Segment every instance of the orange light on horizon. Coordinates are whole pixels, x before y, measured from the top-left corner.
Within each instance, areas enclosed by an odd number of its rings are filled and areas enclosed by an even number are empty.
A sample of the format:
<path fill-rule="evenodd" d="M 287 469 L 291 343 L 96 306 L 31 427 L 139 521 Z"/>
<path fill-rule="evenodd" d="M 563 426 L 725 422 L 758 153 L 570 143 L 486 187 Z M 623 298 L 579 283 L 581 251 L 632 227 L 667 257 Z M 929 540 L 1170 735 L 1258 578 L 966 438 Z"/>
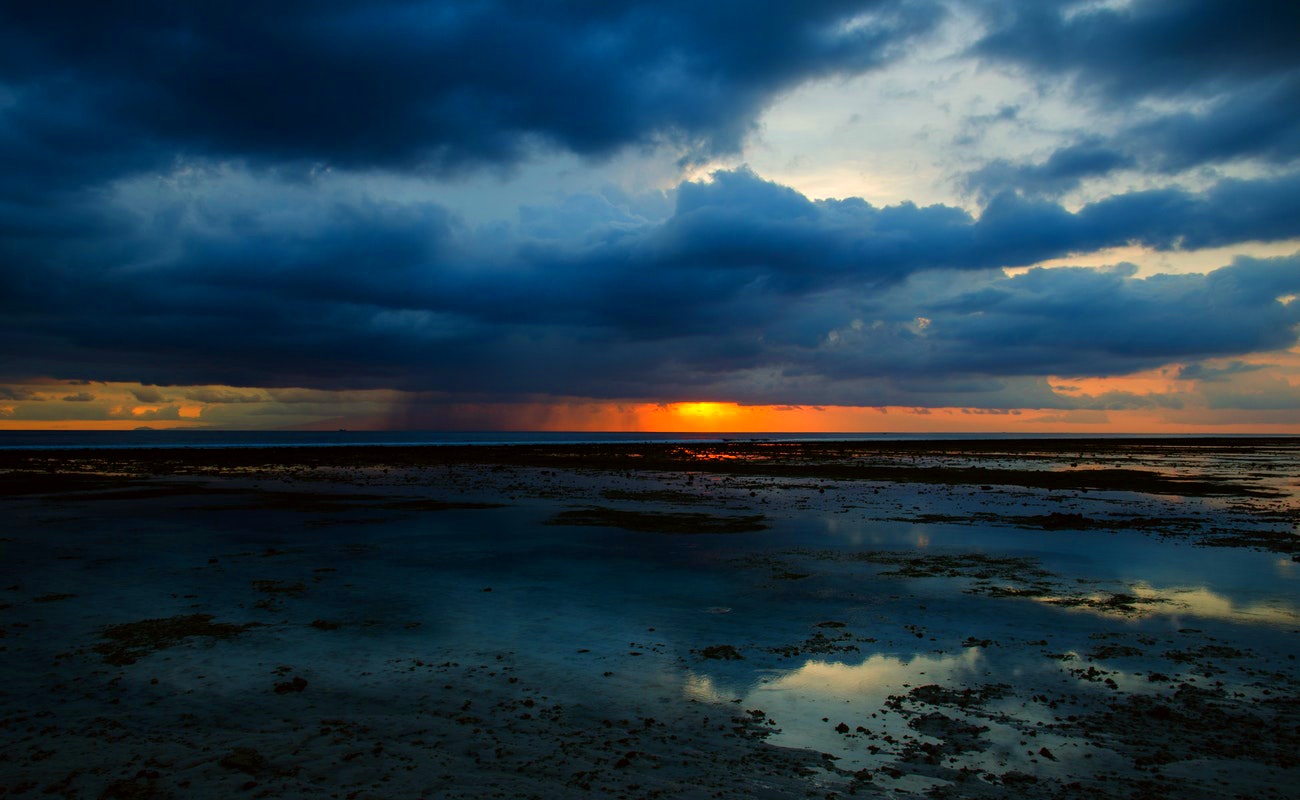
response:
<path fill-rule="evenodd" d="M 680 418 L 684 425 L 694 426 L 698 425 L 715 430 L 721 430 L 753 413 L 746 414 L 746 409 L 734 403 L 707 401 L 703 402 L 687 402 L 664 404 L 668 414 Z"/>
<path fill-rule="evenodd" d="M 1188 392 L 1193 389 L 1193 381 L 1179 378 L 1178 364 L 1121 376 L 1097 377 L 1080 377 L 1050 376 L 1046 380 L 1055 393 L 1070 397 L 1097 397 L 1112 392 L 1125 392 L 1137 395 L 1155 395 Z"/>
<path fill-rule="evenodd" d="M 1080 408 L 994 408 L 802 405 L 749 405 L 718 398 L 668 401 L 559 397 L 488 401 L 460 400 L 451 395 L 379 390 L 336 392 L 320 390 L 260 390 L 254 393 L 235 387 L 158 387 L 135 384 L 82 384 L 47 382 L 7 388 L 13 398 L 0 403 L 0 430 L 122 430 L 202 427 L 229 430 L 353 430 L 536 431 L 727 434 L 796 433 L 1204 433 L 1300 434 L 1300 421 L 1289 408 L 1218 408 L 1198 396 L 1199 382 L 1182 378 L 1180 364 L 1119 377 L 1051 377 L 1048 384 L 1058 396 L 1079 402 Z M 1282 390 L 1300 385 L 1300 351 L 1276 357 L 1276 372 L 1246 371 L 1238 381 L 1249 388 L 1254 379 L 1262 390 Z M 1138 407 L 1105 407 L 1110 392 L 1123 393 L 1115 399 L 1153 398 Z M 59 402 L 60 393 L 75 391 L 94 394 L 91 401 Z M 1251 359 L 1227 361 L 1229 367 Z M 1178 402 L 1156 402 L 1164 396 Z"/>
<path fill-rule="evenodd" d="M 95 419 L 91 420 L 0 420 L 0 431 L 130 431 L 145 428 L 157 430 L 194 428 L 204 426 L 173 420 L 144 422 L 138 419 Z"/>
<path fill-rule="evenodd" d="M 707 402 L 683 402 L 668 405 L 674 408 L 677 413 L 690 417 L 716 417 L 727 413 L 737 407 L 735 403 Z"/>
<path fill-rule="evenodd" d="M 650 432 L 679 432 L 702 433 L 727 432 L 761 432 L 777 430 L 779 425 L 800 424 L 791 419 L 782 419 L 787 415 L 775 410 L 786 407 L 768 406 L 753 406 L 721 401 L 687 401 L 683 402 L 651 404 L 637 404 L 634 409 L 638 430 Z"/>

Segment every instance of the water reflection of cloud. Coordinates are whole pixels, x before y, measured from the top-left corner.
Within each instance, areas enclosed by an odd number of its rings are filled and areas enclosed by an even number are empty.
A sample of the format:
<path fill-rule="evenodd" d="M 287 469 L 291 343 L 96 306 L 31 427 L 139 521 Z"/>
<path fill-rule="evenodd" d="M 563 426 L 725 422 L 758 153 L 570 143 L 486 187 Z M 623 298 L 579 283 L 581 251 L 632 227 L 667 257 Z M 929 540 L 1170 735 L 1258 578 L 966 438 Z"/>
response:
<path fill-rule="evenodd" d="M 1204 587 L 1178 587 L 1158 588 L 1143 584 L 1133 586 L 1133 593 L 1140 598 L 1161 600 L 1165 602 L 1142 606 L 1144 611 L 1151 614 L 1175 616 L 1186 615 L 1240 622 L 1248 622 L 1278 624 L 1294 624 L 1300 621 L 1300 615 L 1295 606 L 1281 600 L 1276 600 L 1239 604 L 1228 597 L 1214 592 Z"/>
<path fill-rule="evenodd" d="M 917 655 L 907 660 L 887 655 L 874 655 L 857 665 L 835 662 L 809 661 L 799 668 L 782 674 L 777 678 L 760 683 L 753 694 L 783 692 L 794 692 L 811 698 L 861 701 L 878 698 L 881 704 L 891 694 L 896 693 L 906 684 L 914 685 L 941 682 L 951 679 L 956 672 L 975 669 L 982 656 L 978 648 L 970 648 L 955 656 L 939 656 Z"/>
<path fill-rule="evenodd" d="M 740 699 L 739 710 L 763 710 L 777 730 L 768 741 L 776 745 L 835 753 L 844 759 L 839 766 L 862 765 L 868 740 L 846 737 L 834 729 L 841 721 L 854 729 L 861 724 L 877 733 L 889 733 L 898 738 L 909 732 L 905 719 L 896 714 L 878 714 L 891 695 L 906 694 L 910 688 L 928 684 L 967 685 L 980 682 L 972 677 L 985 666 L 980 648 L 970 648 L 957 655 L 917 655 L 907 658 L 876 654 L 857 664 L 811 660 L 796 669 L 773 672 L 743 691 L 731 692 L 710 676 L 692 672 L 687 674 L 683 692 L 692 700 L 721 703 Z"/>
<path fill-rule="evenodd" d="M 726 695 L 710 676 L 688 672 L 683 683 L 683 693 L 687 699 L 704 702 L 717 703 L 726 702 L 733 698 Z"/>
<path fill-rule="evenodd" d="M 1300 624 L 1300 611 L 1292 604 L 1278 598 L 1248 603 L 1239 603 L 1230 598 L 1204 587 L 1157 587 L 1144 583 L 1136 583 L 1128 589 L 1132 602 L 1116 604 L 1110 595 L 1102 594 L 1079 597 L 1044 596 L 1036 599 L 1041 602 L 1064 608 L 1107 616 L 1115 615 L 1145 617 L 1161 616 L 1176 617 L 1188 616 L 1251 624 Z M 1079 603 L 1086 599 L 1089 603 Z"/>

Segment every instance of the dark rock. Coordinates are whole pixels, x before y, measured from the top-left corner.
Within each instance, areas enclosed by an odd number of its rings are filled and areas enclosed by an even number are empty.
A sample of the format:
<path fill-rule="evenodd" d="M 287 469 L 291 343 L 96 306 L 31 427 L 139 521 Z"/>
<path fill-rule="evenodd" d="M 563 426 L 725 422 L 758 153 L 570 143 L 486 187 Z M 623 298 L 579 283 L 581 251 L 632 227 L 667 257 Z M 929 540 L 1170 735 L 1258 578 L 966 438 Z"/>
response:
<path fill-rule="evenodd" d="M 303 691 L 307 687 L 308 683 L 304 678 L 297 676 L 290 681 L 276 684 L 274 688 L 275 693 L 280 694 L 294 693 Z"/>
<path fill-rule="evenodd" d="M 723 660 L 743 660 L 744 657 L 732 646 L 728 645 L 718 645 L 705 648 L 699 652 L 703 658 Z"/>
<path fill-rule="evenodd" d="M 236 747 L 219 761 L 221 767 L 242 772 L 251 776 L 255 776 L 267 769 L 268 763 L 266 759 L 254 749 L 249 747 Z"/>

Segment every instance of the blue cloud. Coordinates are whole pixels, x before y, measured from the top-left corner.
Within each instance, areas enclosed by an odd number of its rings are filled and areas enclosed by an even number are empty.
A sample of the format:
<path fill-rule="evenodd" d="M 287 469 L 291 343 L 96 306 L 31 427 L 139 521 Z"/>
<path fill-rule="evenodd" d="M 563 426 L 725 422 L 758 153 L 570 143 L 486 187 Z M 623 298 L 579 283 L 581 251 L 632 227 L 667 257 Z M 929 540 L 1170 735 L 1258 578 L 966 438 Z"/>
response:
<path fill-rule="evenodd" d="M 1085 179 L 1107 174 L 1115 170 L 1135 166 L 1135 158 L 1116 149 L 1110 144 L 1094 138 L 1063 147 L 1053 152 L 1045 161 L 1035 164 L 1017 164 L 1005 159 L 997 159 L 963 176 L 963 183 L 967 189 L 987 197 L 1008 191 L 1018 191 L 1033 195 L 1058 196 L 1076 188 Z"/>
<path fill-rule="evenodd" d="M 987 195 L 1004 189 L 1057 196 L 1076 187 L 1080 180 L 1131 167 L 1164 174 L 1246 160 L 1289 169 L 1300 156 L 1300 50 L 1294 46 L 1294 30 L 1300 30 L 1300 8 L 1293 3 L 1240 4 L 1209 0 L 1169 3 L 1158 0 L 1138 0 L 1121 7 L 1081 8 L 1071 3 L 996 3 L 987 5 L 989 30 L 971 51 L 979 59 L 1018 68 L 1054 89 L 1067 81 L 1077 98 L 1122 121 L 1111 134 L 1086 133 L 1037 163 L 1017 163 L 1001 158 L 974 170 L 964 178 L 968 188 Z"/>
<path fill-rule="evenodd" d="M 1202 193 L 1170 190 L 1115 196 L 1072 212 L 1046 201 L 1001 195 L 978 218 L 948 205 L 876 207 L 860 199 L 815 201 L 743 169 L 679 187 L 667 219 L 646 219 L 630 197 L 576 198 L 560 206 L 574 214 L 538 233 L 536 216 L 517 229 L 474 230 L 438 206 L 318 201 L 286 223 L 276 207 L 215 210 L 190 197 L 157 217 L 25 247 L 22 261 L 0 260 L 2 280 L 21 289 L 21 304 L 0 318 L 7 367 L 13 376 L 45 375 L 172 384 L 433 389 L 497 396 L 555 393 L 664 399 L 708 392 L 756 402 L 926 403 L 941 398 L 968 404 L 1003 404 L 1013 395 L 1038 404 L 1061 403 L 1042 380 L 1053 374 L 1118 374 L 1178 361 L 1237 356 L 1295 345 L 1300 306 L 1277 301 L 1300 290 L 1300 260 L 1243 260 L 1205 275 L 1135 277 L 1132 270 L 1052 269 L 1007 278 L 1000 268 L 1131 241 L 1162 247 L 1300 235 L 1295 178 L 1223 182 Z M 599 221 L 584 231 L 573 224 L 593 208 Z"/>
<path fill-rule="evenodd" d="M 1072 78 L 1081 90 L 1121 102 L 1148 96 L 1179 97 L 1212 94 L 1295 70 L 1300 64 L 1294 33 L 1300 29 L 1300 7 L 1286 2 L 1233 3 L 1226 0 L 1184 0 L 1175 4 L 1158 0 L 1136 0 L 1118 7 L 1100 5 L 1089 8 L 1068 0 L 1031 3 L 1005 2 L 985 4 L 990 16 L 990 30 L 973 49 L 983 58 L 1021 66 L 1035 74 Z"/>

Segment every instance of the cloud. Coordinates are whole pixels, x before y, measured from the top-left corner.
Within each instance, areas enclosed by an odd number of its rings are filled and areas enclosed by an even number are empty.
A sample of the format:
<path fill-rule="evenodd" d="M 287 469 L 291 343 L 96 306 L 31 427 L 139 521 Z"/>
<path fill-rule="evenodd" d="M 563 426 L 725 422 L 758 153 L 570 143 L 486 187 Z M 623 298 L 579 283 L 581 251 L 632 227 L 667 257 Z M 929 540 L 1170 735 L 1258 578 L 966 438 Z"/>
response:
<path fill-rule="evenodd" d="M 1116 170 L 1135 169 L 1157 174 L 1175 174 L 1198 167 L 1248 161 L 1289 169 L 1300 156 L 1300 69 L 1293 75 L 1258 86 L 1248 86 L 1221 97 L 1198 104 L 1196 108 L 1139 116 L 1109 136 L 1093 134 L 1054 150 L 1045 160 L 1033 164 L 997 158 L 961 177 L 962 186 L 985 197 L 1001 191 L 1012 190 L 1055 197 L 1075 189 L 1086 179 L 1103 177 Z"/>
<path fill-rule="evenodd" d="M 106 210 L 132 224 L 47 243 L 19 265 L 0 261 L 0 275 L 24 289 L 22 312 L 0 317 L 12 373 L 191 386 L 302 387 L 265 396 L 274 402 L 317 402 L 317 390 L 390 388 L 502 399 L 550 395 L 667 400 L 704 395 L 753 403 L 1074 407 L 1046 384 L 1048 375 L 1114 375 L 1168 364 L 1275 350 L 1294 345 L 1300 306 L 1277 301 L 1300 290 L 1298 257 L 1238 261 L 1206 275 L 1163 275 L 1140 280 L 1130 267 L 1035 270 L 1009 278 L 1000 269 L 1131 242 L 1167 249 L 1300 235 L 1300 178 L 1222 181 L 1203 192 L 1172 189 L 1119 194 L 1071 211 L 1045 200 L 999 194 L 978 217 L 951 206 L 875 206 L 859 198 L 817 201 L 742 168 L 679 186 L 667 219 L 648 219 L 627 197 L 575 198 L 562 208 L 604 208 L 585 230 L 573 222 L 474 229 L 436 205 L 338 201 L 302 186 L 286 219 L 274 184 L 266 190 L 276 207 L 211 205 L 192 186 L 157 199 L 167 225 L 154 212 Z M 186 399 L 215 404 L 258 402 L 261 392 L 188 389 Z M 1130 401 L 1113 397 L 1089 401 L 1109 406 Z"/>
<path fill-rule="evenodd" d="M 1228 388 L 1217 386 L 1208 387 L 1204 393 L 1210 409 L 1261 410 L 1300 410 L 1300 386 L 1280 379 L 1251 382 L 1242 387 Z"/>
<path fill-rule="evenodd" d="M 1085 268 L 1036 269 L 1013 277 L 983 273 L 958 282 L 938 273 L 922 274 L 860 308 L 860 324 L 838 330 L 815 354 L 817 373 L 847 380 L 854 376 L 1047 375 L 1118 375 L 1197 357 L 1282 349 L 1295 345 L 1300 312 L 1275 301 L 1277 286 L 1300 284 L 1300 256 L 1267 260 L 1243 259 L 1206 275 L 1161 275 L 1139 280 L 1132 269 L 1101 270 Z M 913 324 L 917 316 L 929 320 L 922 330 Z"/>
<path fill-rule="evenodd" d="M 129 390 L 130 393 L 138 402 L 155 404 L 167 402 L 167 399 L 157 387 L 146 386 Z"/>
<path fill-rule="evenodd" d="M 1193 380 L 1219 382 L 1228 380 L 1234 376 L 1256 371 L 1265 368 L 1263 364 L 1254 364 L 1237 360 L 1235 360 L 1223 365 L 1211 365 L 1200 362 L 1183 365 L 1179 370 L 1177 377 L 1181 380 Z"/>
<path fill-rule="evenodd" d="M 1252 240 L 1273 241 L 1296 237 L 1295 215 L 1300 211 L 1300 172 L 1254 180 L 1224 179 L 1202 193 L 1173 188 L 1147 190 L 1112 196 L 1083 207 L 1075 217 L 1086 249 L 1110 246 L 1104 242 L 1123 242 L 1141 244 L 1160 250 L 1180 248 L 1195 249 L 1226 246 Z"/>
<path fill-rule="evenodd" d="M 1082 92 L 1100 94 L 1115 102 L 1144 97 L 1172 97 L 1219 92 L 1300 68 L 1300 54 L 1294 46 L 1294 31 L 1300 28 L 1300 7 L 1287 3 L 1234 4 L 1220 0 L 1187 0 L 1173 4 L 1159 0 L 1134 0 L 1121 6 L 1099 5 L 1080 8 L 1078 3 L 1060 1 L 1035 3 L 1004 2 L 990 4 L 990 29 L 972 50 L 981 58 L 1018 65 L 1037 74 L 1071 78 Z"/>
<path fill-rule="evenodd" d="M 985 5 L 988 30 L 969 53 L 980 60 L 1017 69 L 1054 91 L 1065 81 L 1072 88 L 1075 99 L 1096 108 L 1093 130 L 1080 134 L 1037 163 L 998 158 L 964 177 L 967 187 L 987 195 L 1003 189 L 1052 194 L 1070 191 L 1083 179 L 1102 176 L 1119 169 L 1139 169 L 1162 174 L 1245 161 L 1282 169 L 1292 167 L 1300 157 L 1300 57 L 1290 32 L 1300 28 L 1300 13 L 1294 4 L 1265 3 L 1242 6 L 1215 0 L 1168 3 L 1157 0 L 1137 0 L 1119 7 L 1098 4 L 1089 8 L 1070 3 L 997 3 Z"/>
<path fill-rule="evenodd" d="M 962 177 L 962 182 L 967 189 L 988 197 L 1007 191 L 1019 191 L 1035 195 L 1058 196 L 1074 189 L 1085 179 L 1109 173 L 1117 169 L 1134 166 L 1134 158 L 1096 139 L 1066 146 L 1056 150 L 1044 162 L 1033 164 L 1017 164 L 1005 159 L 996 159 Z"/>
<path fill-rule="evenodd" d="M 60 399 L 65 402 L 91 402 L 96 399 L 95 395 L 87 392 L 81 392 L 70 395 L 64 396 Z"/>
<path fill-rule="evenodd" d="M 626 148 L 668 144 L 699 157 L 736 151 L 762 111 L 779 94 L 811 79 L 862 73 L 893 59 L 942 17 L 941 3 L 891 0 L 823 0 L 807 3 L 766 2 L 541 4 L 514 0 L 400 0 L 279 3 L 273 10 L 225 3 L 200 7 L 148 0 L 121 6 L 81 1 L 53 6 L 35 3 L 7 10 L 0 36 L 0 140 L 4 171 L 31 186 L 48 181 L 75 186 L 165 166 L 175 159 L 232 159 L 309 171 L 316 165 L 454 172 L 473 167 L 513 165 L 548 147 L 599 158 Z"/>
<path fill-rule="evenodd" d="M 269 398 L 262 393 L 254 392 L 242 392 L 230 389 L 200 388 L 188 391 L 185 395 L 187 399 L 208 404 L 253 404 L 266 402 Z"/>
<path fill-rule="evenodd" d="M 1115 136 L 1115 144 L 1126 144 L 1130 157 L 1161 171 L 1172 172 L 1202 165 L 1251 158 L 1275 165 L 1293 164 L 1300 155 L 1300 86 L 1300 62 L 1290 74 L 1255 85 L 1240 87 L 1198 108 L 1168 113 L 1134 123 Z"/>
<path fill-rule="evenodd" d="M 1300 410 L 1300 375 L 1293 369 L 1287 370 L 1284 364 L 1266 363 L 1251 363 L 1234 360 L 1214 365 L 1192 364 L 1183 370 L 1180 377 L 1198 379 L 1198 389 L 1208 408 L 1267 411 Z"/>
<path fill-rule="evenodd" d="M 109 418 L 143 420 L 182 420 L 178 406 L 164 406 L 157 408 L 144 408 L 115 410 L 109 413 Z"/>
<path fill-rule="evenodd" d="M 0 400 L 7 401 L 38 401 L 43 399 L 41 396 L 31 390 L 24 387 L 0 386 Z"/>

